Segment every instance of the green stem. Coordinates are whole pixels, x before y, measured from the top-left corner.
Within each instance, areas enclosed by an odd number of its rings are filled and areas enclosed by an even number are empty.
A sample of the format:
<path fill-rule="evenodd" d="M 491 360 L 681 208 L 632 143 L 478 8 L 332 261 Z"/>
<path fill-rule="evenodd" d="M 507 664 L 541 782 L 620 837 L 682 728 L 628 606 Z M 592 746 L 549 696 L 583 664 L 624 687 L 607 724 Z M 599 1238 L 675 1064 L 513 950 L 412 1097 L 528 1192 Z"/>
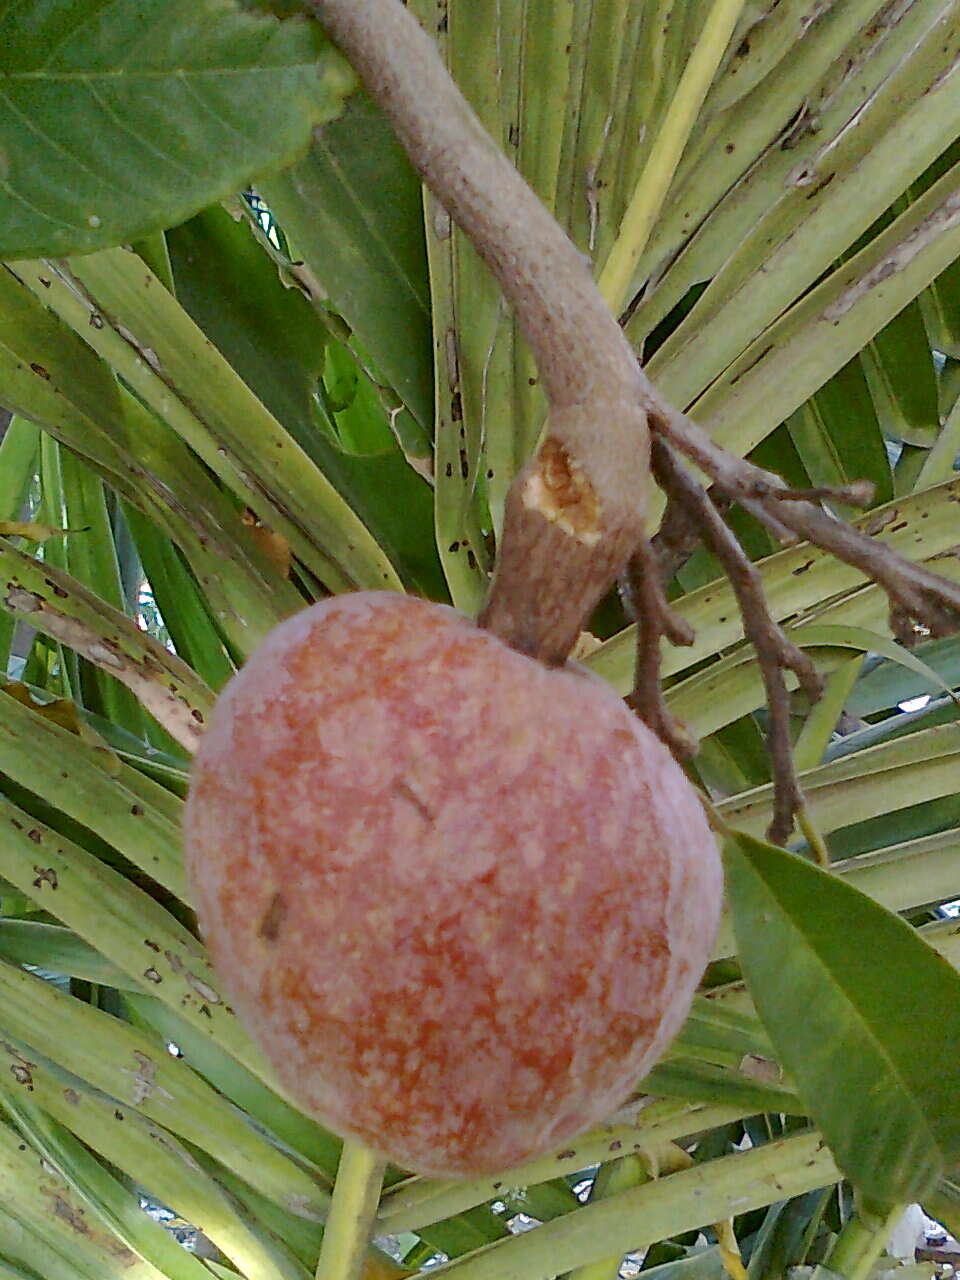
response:
<path fill-rule="evenodd" d="M 381 1157 L 359 1142 L 347 1141 L 343 1147 L 316 1272 L 316 1280 L 357 1280 L 361 1277 L 379 1201 L 385 1163 Z"/>
<path fill-rule="evenodd" d="M 892 1230 L 903 1211 L 904 1206 L 899 1204 L 885 1215 L 875 1215 L 859 1208 L 848 1220 L 834 1244 L 826 1263 L 827 1271 L 846 1280 L 866 1280 L 883 1250 Z"/>

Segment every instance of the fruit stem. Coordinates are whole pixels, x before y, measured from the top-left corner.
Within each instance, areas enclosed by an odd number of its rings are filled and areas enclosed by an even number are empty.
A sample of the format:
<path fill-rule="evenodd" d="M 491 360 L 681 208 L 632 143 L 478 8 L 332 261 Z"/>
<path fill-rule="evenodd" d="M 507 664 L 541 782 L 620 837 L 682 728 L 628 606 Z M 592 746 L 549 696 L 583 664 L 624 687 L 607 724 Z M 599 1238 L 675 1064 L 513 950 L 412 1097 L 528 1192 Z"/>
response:
<path fill-rule="evenodd" d="M 642 401 L 647 384 L 630 345 L 595 284 L 590 265 L 485 130 L 451 78 L 435 44 L 399 0 L 302 0 L 345 54 L 393 126 L 410 159 L 451 218 L 459 224 L 498 281 L 533 352 L 548 403 L 548 425 L 536 454 L 516 478 L 507 499 L 496 574 L 479 623 L 514 647 L 549 664 L 562 664 L 573 648 L 588 615 L 620 573 L 643 534 L 649 468 L 647 417 Z"/>
<path fill-rule="evenodd" d="M 385 1162 L 379 1155 L 359 1142 L 347 1140 L 343 1146 L 316 1272 L 316 1280 L 360 1280 L 363 1272 L 381 1192 Z"/>

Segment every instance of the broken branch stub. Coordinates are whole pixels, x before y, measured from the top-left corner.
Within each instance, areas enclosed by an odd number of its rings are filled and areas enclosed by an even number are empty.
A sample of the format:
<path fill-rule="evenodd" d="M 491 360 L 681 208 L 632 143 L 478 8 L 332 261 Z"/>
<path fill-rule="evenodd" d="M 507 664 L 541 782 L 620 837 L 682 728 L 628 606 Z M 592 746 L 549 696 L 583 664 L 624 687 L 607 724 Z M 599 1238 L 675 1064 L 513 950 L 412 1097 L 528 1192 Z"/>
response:
<path fill-rule="evenodd" d="M 552 665 L 564 662 L 590 612 L 619 574 L 643 534 L 649 464 L 647 420 L 642 400 L 645 381 L 631 348 L 593 281 L 589 265 L 506 157 L 491 140 L 447 72 L 436 47 L 398 0 L 308 0 L 307 5 L 346 55 L 389 120 L 423 180 L 470 239 L 498 281 L 535 356 L 548 402 L 547 429 L 539 450 L 517 477 L 508 495 L 498 565 L 480 623 L 513 646 Z"/>

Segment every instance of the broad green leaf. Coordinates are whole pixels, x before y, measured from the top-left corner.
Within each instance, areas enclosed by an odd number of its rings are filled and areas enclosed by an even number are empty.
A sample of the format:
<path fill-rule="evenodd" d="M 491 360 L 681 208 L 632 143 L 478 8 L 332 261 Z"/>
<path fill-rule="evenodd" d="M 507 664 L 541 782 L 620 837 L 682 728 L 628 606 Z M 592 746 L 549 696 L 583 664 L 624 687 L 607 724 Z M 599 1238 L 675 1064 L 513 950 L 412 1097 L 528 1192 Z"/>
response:
<path fill-rule="evenodd" d="M 955 1104 L 960 1091 L 960 976 L 917 936 L 913 929 L 846 883 L 802 859 L 744 835 L 732 835 L 725 848 L 730 898 L 742 965 L 759 1012 L 785 1069 L 790 1073 L 843 1171 L 866 1198 L 881 1205 L 921 1199 L 960 1152 L 960 1121 Z M 936 1022 L 930 1023 L 915 999 L 918 991 L 939 1010 Z"/>
<path fill-rule="evenodd" d="M 395 426 L 400 444 L 412 457 L 428 461 L 433 430 L 430 301 L 425 254 L 422 204 L 419 181 L 382 114 L 361 94 L 349 100 L 343 116 L 317 129 L 311 150 L 296 166 L 257 184 L 302 264 L 291 273 L 319 309 L 329 304 L 346 325 L 347 342 L 355 336 L 371 363 L 371 374 L 393 390 L 401 407 Z"/>
<path fill-rule="evenodd" d="M 285 167 L 308 149 L 311 128 L 336 114 L 353 84 L 353 75 L 312 24 L 244 13 L 228 0 L 23 0 L 0 7 L 0 72 L 4 91 L 0 131 L 4 196 L 0 210 L 0 257 L 62 256 L 134 240 L 174 224 L 219 197 L 231 193 L 257 174 Z M 269 101 L 270 111 L 257 110 L 257 103 Z"/>

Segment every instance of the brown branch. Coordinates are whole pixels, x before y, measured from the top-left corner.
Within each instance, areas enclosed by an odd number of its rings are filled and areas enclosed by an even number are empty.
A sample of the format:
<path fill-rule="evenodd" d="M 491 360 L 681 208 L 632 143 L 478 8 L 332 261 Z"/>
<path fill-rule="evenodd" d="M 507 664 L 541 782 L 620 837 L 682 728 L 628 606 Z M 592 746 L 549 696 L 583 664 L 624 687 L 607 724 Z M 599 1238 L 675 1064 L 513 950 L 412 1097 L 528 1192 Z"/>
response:
<path fill-rule="evenodd" d="M 667 585 L 702 543 L 702 535 L 698 527 L 692 522 L 682 506 L 672 499 L 668 503 L 659 529 L 651 540 L 656 555 L 662 582 Z M 720 513 L 724 515 L 732 504 L 730 499 L 713 491 L 708 491 L 708 495 Z"/>
<path fill-rule="evenodd" d="M 660 642 L 663 637 L 675 645 L 691 645 L 695 637 L 691 625 L 671 609 L 663 590 L 657 557 L 650 541 L 643 537 L 626 570 L 627 598 L 637 629 L 637 655 L 634 690 L 627 700 L 636 713 L 665 743 L 680 761 L 696 754 L 698 743 L 685 727 L 672 716 L 664 699 L 660 676 L 661 661 Z"/>
<path fill-rule="evenodd" d="M 470 239 L 496 277 L 535 356 L 548 401 L 548 425 L 543 445 L 515 480 L 508 496 L 496 576 L 479 621 L 512 645 L 549 663 L 564 662 L 591 610 L 619 574 L 642 535 L 648 476 L 648 433 L 642 399 L 644 379 L 631 348 L 594 283 L 588 263 L 483 128 L 444 67 L 436 47 L 398 0 L 305 0 L 349 59 L 369 92 L 387 116 L 423 180 Z"/>
<path fill-rule="evenodd" d="M 783 676 L 784 669 L 794 671 L 807 695 L 817 699 L 822 691 L 822 682 L 810 658 L 790 641 L 768 611 L 758 570 L 747 558 L 731 530 L 726 525 L 702 486 L 681 466 L 669 446 L 657 436 L 652 443 L 651 461 L 658 483 L 686 512 L 691 522 L 699 526 L 704 540 L 720 561 L 736 595 L 744 623 L 745 635 L 756 649 L 768 705 L 768 742 L 774 786 L 774 815 L 769 831 L 770 839 L 782 844 L 789 837 L 803 800 L 794 768 L 789 727 L 790 702 Z"/>
<path fill-rule="evenodd" d="M 718 447 L 698 424 L 668 404 L 649 384 L 644 396 L 652 428 L 711 478 L 721 491 L 738 502 L 779 537 L 784 530 L 829 552 L 884 588 L 891 604 L 891 627 L 898 638 L 909 643 L 918 637 L 914 622 L 937 636 L 951 633 L 960 626 L 960 586 L 911 561 L 859 529 L 834 518 L 804 498 L 801 492 L 791 490 L 782 479 Z M 816 492 L 847 502 L 851 501 L 851 488 Z M 854 499 L 863 499 L 853 488 Z"/>

